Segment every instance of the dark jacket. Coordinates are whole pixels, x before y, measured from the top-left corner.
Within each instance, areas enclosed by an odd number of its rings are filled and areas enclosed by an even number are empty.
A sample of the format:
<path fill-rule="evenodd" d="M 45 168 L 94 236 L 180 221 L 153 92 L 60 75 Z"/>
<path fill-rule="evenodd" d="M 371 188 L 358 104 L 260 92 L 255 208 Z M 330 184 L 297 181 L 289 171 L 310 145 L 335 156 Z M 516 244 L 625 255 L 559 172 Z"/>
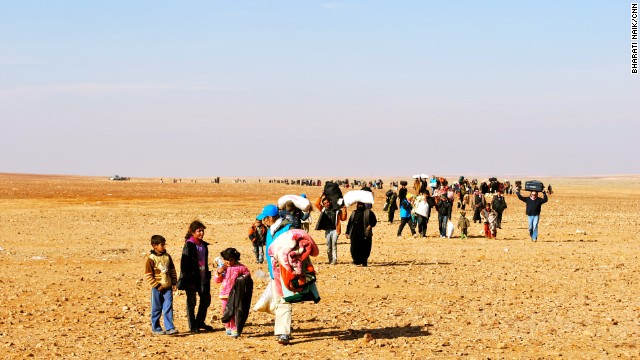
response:
<path fill-rule="evenodd" d="M 534 200 L 529 197 L 523 198 L 519 192 L 515 194 L 518 196 L 518 199 L 526 203 L 526 216 L 539 216 L 541 211 L 541 206 L 548 201 L 547 193 L 543 193 L 544 197 L 542 199 L 538 197 Z"/>
<path fill-rule="evenodd" d="M 452 205 L 450 201 L 448 199 L 446 200 L 442 200 L 442 199 L 436 202 L 436 207 L 439 216 L 446 216 L 450 218 L 451 218 L 452 209 Z"/>
<path fill-rule="evenodd" d="M 375 227 L 377 223 L 377 219 L 374 213 L 370 209 L 364 208 L 357 208 L 351 215 L 348 222 L 346 232 L 350 237 L 354 235 L 362 234 L 366 237 L 372 237 L 373 234 L 372 229 L 368 232 L 366 230 L 368 226 Z M 356 217 L 362 216 L 362 221 L 363 229 L 354 229 L 354 225 L 358 222 Z"/>
<path fill-rule="evenodd" d="M 397 200 L 397 194 L 392 190 L 388 190 L 386 194 L 388 206 L 387 211 L 395 211 L 398 209 Z"/>
<path fill-rule="evenodd" d="M 228 323 L 233 317 L 235 321 L 238 333 L 240 335 L 245 324 L 249 314 L 252 297 L 253 287 L 253 282 L 250 276 L 242 275 L 237 278 L 229 295 L 227 304 L 225 308 L 221 319 L 222 323 Z"/>
<path fill-rule="evenodd" d="M 177 285 L 177 288 L 181 290 L 192 290 L 203 291 L 204 287 L 204 284 L 210 283 L 211 277 L 211 271 L 209 271 L 208 256 L 208 242 L 202 241 L 205 251 L 205 276 L 204 281 L 201 281 L 198 261 L 198 257 L 196 245 L 190 241 L 186 241 L 183 248 L 180 269 L 181 270 Z"/>
<path fill-rule="evenodd" d="M 503 212 L 506 208 L 507 210 L 507 205 L 504 196 L 495 196 L 492 201 L 492 205 L 491 203 L 492 208 L 498 212 Z"/>
<path fill-rule="evenodd" d="M 339 236 L 341 233 L 341 221 L 345 221 L 347 218 L 347 208 L 343 206 L 337 210 L 332 209 L 327 211 L 321 204 L 322 198 L 323 197 L 319 197 L 315 203 L 316 208 L 321 211 L 318 221 L 316 225 L 315 230 L 336 230 L 336 232 Z"/>

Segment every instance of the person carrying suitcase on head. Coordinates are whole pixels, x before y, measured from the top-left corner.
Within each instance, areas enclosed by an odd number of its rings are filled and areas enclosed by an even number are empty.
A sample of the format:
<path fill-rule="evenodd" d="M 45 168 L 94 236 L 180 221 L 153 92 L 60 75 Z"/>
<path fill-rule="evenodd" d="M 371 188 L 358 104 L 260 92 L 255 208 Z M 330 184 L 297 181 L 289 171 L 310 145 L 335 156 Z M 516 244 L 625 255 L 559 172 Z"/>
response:
<path fill-rule="evenodd" d="M 529 197 L 525 198 L 521 196 L 520 191 L 516 192 L 518 199 L 526 203 L 526 214 L 528 217 L 528 227 L 530 236 L 532 241 L 537 241 L 538 233 L 538 226 L 541 209 L 542 204 L 546 203 L 548 199 L 546 191 L 542 190 L 544 196 L 542 199 L 538 197 L 538 191 L 531 191 Z"/>

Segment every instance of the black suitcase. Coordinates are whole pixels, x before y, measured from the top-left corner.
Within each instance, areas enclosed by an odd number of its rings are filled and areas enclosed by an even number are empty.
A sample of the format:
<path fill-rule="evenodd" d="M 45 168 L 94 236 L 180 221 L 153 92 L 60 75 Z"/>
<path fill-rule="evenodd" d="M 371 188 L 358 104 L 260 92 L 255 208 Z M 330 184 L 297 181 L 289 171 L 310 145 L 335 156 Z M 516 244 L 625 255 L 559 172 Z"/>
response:
<path fill-rule="evenodd" d="M 540 181 L 534 180 L 530 180 L 532 181 L 526 181 L 525 184 L 525 190 L 528 191 L 534 191 L 541 192 L 544 190 L 544 186 L 542 182 Z"/>
<path fill-rule="evenodd" d="M 343 207 L 337 203 L 339 199 L 343 198 L 343 195 L 340 189 L 338 184 L 334 182 L 326 182 L 324 188 L 323 194 L 331 201 L 331 207 L 333 210 L 337 210 Z"/>

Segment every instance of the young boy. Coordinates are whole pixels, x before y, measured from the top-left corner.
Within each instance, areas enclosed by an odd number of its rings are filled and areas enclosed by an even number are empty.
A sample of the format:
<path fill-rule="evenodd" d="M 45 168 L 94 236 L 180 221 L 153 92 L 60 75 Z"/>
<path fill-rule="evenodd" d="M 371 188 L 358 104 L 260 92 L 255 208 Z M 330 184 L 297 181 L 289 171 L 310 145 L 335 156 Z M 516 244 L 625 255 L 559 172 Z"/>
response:
<path fill-rule="evenodd" d="M 465 217 L 466 215 L 466 210 L 465 212 L 464 210 L 460 212 L 460 217 L 458 223 L 458 227 L 461 231 L 461 239 L 467 239 L 468 229 L 470 225 L 470 221 Z"/>
<path fill-rule="evenodd" d="M 264 248 L 266 239 L 267 231 L 267 227 L 263 224 L 261 220 L 256 219 L 256 221 L 252 225 L 249 230 L 248 237 L 252 242 L 254 249 L 254 255 L 255 253 L 257 263 L 263 263 L 265 258 L 264 254 L 265 250 Z"/>
<path fill-rule="evenodd" d="M 155 335 L 172 335 L 178 333 L 173 324 L 173 291 L 176 291 L 177 277 L 176 270 L 171 257 L 166 251 L 166 241 L 164 237 L 160 235 L 152 235 L 151 242 L 152 249 L 146 259 L 145 266 L 145 277 L 151 286 L 151 321 L 152 333 Z M 160 316 L 164 314 L 164 321 L 165 331 L 160 325 Z"/>

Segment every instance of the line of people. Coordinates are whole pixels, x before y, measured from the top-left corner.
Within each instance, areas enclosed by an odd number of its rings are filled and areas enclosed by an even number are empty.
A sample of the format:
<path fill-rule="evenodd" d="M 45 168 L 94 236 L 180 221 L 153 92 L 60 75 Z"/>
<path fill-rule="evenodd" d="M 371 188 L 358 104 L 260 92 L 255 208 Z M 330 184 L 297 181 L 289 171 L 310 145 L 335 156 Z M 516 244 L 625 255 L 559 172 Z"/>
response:
<path fill-rule="evenodd" d="M 502 190 L 497 190 L 495 194 L 487 193 L 483 194 L 479 187 L 467 188 L 463 186 L 456 188 L 449 187 L 445 185 L 435 188 L 434 197 L 430 194 L 426 181 L 413 187 L 418 191 L 417 196 L 407 192 L 407 181 L 400 181 L 400 187 L 397 192 L 392 188 L 386 192 L 386 200 L 383 208 L 388 214 L 388 221 L 391 225 L 394 221 L 395 213 L 399 209 L 400 221 L 396 235 L 401 239 L 403 230 L 407 224 L 413 237 L 426 237 L 427 227 L 433 208 L 437 212 L 439 234 L 440 238 L 450 237 L 453 225 L 448 222 L 452 221 L 455 198 L 458 197 L 457 208 L 461 210 L 457 225 L 462 239 L 467 238 L 470 222 L 466 217 L 466 209 L 468 205 L 473 211 L 472 222 L 484 225 L 484 235 L 488 238 L 496 238 L 498 229 L 502 228 L 503 213 L 508 207 L 507 203 Z M 543 191 L 544 198 L 540 199 L 537 191 L 532 191 L 528 198 L 521 197 L 519 187 L 515 192 L 520 200 L 527 203 L 526 213 L 529 218 L 529 230 L 532 241 L 536 241 L 538 232 L 537 228 L 541 205 L 547 201 L 547 193 Z"/>

